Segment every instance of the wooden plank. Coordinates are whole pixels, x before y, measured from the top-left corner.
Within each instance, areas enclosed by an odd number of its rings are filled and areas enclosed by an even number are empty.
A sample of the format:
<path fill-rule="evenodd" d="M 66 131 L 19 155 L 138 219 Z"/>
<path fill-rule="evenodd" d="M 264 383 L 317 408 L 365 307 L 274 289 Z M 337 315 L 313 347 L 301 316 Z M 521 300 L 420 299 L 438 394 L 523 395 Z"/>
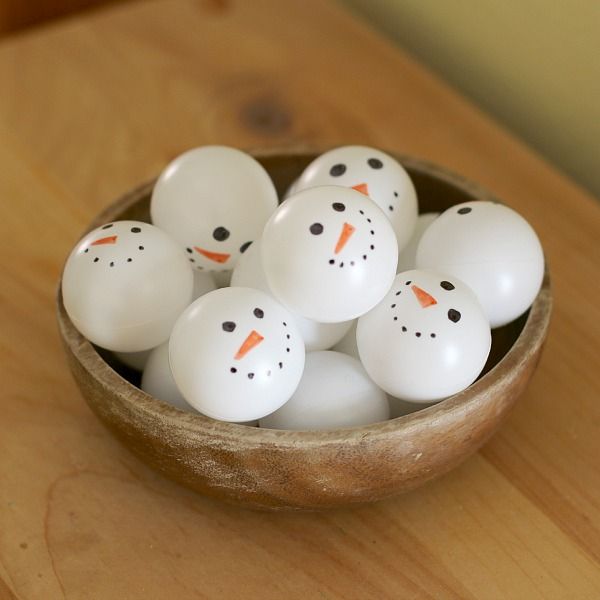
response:
<path fill-rule="evenodd" d="M 313 0 L 299 3 L 257 2 L 152 1 L 126 6 L 0 42 L 0 116 L 0 299 L 0 349 L 3 390 L 0 400 L 0 579 L 21 598 L 141 598 L 243 596 L 250 598 L 516 598 L 598 598 L 600 585 L 599 363 L 598 247 L 600 212 L 593 200 L 497 125 L 398 50 L 334 5 Z M 160 170 L 167 160 L 190 146 L 215 142 L 245 147 L 338 144 L 358 141 L 428 158 L 481 182 L 524 214 L 540 232 L 553 276 L 556 311 L 546 351 L 535 378 L 505 427 L 477 456 L 439 481 L 406 496 L 367 507 L 318 515 L 272 515 L 244 512 L 195 496 L 149 471 L 112 439 L 86 408 L 69 376 L 55 330 L 53 293 L 65 255 L 91 217 L 117 195 Z"/>

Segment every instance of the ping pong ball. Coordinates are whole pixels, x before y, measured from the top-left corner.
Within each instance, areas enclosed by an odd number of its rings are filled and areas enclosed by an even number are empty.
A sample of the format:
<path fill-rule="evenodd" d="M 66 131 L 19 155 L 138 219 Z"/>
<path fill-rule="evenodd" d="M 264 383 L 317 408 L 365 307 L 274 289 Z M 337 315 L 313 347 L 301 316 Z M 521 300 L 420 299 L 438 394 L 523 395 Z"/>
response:
<path fill-rule="evenodd" d="M 464 389 L 476 379 L 485 365 L 491 346 L 491 332 L 487 318 L 474 293 L 455 277 L 429 270 L 413 270 L 398 274 L 389 292 L 379 305 L 359 319 L 357 327 L 357 342 L 360 358 L 368 374 L 378 385 L 392 396 L 415 402 L 430 402 L 442 399 Z"/>
<path fill-rule="evenodd" d="M 232 269 L 238 258 L 261 233 L 265 223 L 277 205 L 277 192 L 267 172 L 254 158 L 236 149 L 222 146 L 205 146 L 185 152 L 170 163 L 162 173 L 157 181 L 152 194 L 150 211 L 153 223 L 168 233 L 184 248 L 193 267 L 198 270 L 219 271 Z"/>
<path fill-rule="evenodd" d="M 415 188 L 408 174 L 399 162 L 389 155 L 379 150 L 363 146 L 345 146 L 333 149 L 319 156 L 307 167 L 293 186 L 294 193 L 314 186 L 337 185 L 352 188 L 361 192 L 369 197 L 379 206 L 390 221 L 396 234 L 398 245 L 400 250 L 408 243 L 416 223 L 418 211 L 418 204 Z"/>
<path fill-rule="evenodd" d="M 77 329 L 93 343 L 103 348 L 120 352 L 137 352 L 154 348 L 167 340 L 175 321 L 192 299 L 193 273 L 181 248 L 163 231 L 146 223 L 134 221 L 119 221 L 104 225 L 90 232 L 80 240 L 66 261 L 62 281 L 62 290 L 65 309 Z"/>
<path fill-rule="evenodd" d="M 335 345 L 346 333 L 352 325 L 353 321 L 345 321 L 337 323 L 322 323 L 291 313 L 291 318 L 298 328 L 303 339 L 307 352 L 328 349 Z M 262 267 L 260 246 L 261 242 L 257 239 L 239 260 L 232 274 L 231 285 L 258 289 L 268 294 L 272 295 Z"/>
<path fill-rule="evenodd" d="M 188 403 L 206 416 L 226 421 L 243 422 L 260 418 L 277 409 L 291 397 L 299 382 L 304 368 L 305 352 L 303 341 L 288 312 L 272 298 L 260 290 L 238 287 L 229 287 L 210 292 L 192 303 L 182 314 L 173 328 L 169 345 L 170 366 L 177 386 Z"/>
<path fill-rule="evenodd" d="M 526 220 L 510 208 L 497 203 L 484 201 L 471 201 L 454 206 L 447 210 L 428 227 L 420 241 L 417 251 L 417 267 L 422 268 L 434 268 L 459 278 L 475 292 L 488 317 L 492 328 L 507 324 L 521 315 L 530 307 L 540 289 L 544 273 L 544 259 L 542 247 L 536 233 Z"/>
<path fill-rule="evenodd" d="M 176 385 L 172 375 L 169 363 L 169 342 L 167 341 L 151 351 L 145 365 L 141 381 L 141 389 L 152 396 L 186 412 L 195 412 L 193 408 L 187 403 Z"/>
<path fill-rule="evenodd" d="M 351 320 L 365 313 L 378 303 L 388 290 L 395 276 L 398 254 L 396 237 L 389 221 L 379 207 L 363 194 L 348 188 L 332 186 L 325 186 L 304 190 L 285 200 L 266 224 L 261 243 L 262 264 L 269 286 L 275 298 L 294 313 L 319 322 L 338 322 Z"/>
<path fill-rule="evenodd" d="M 358 360 L 342 353 L 331 351 L 307 353 L 304 373 L 297 389 L 288 402 L 276 411 L 260 420 L 259 425 L 264 428 L 300 430 L 318 430 L 361 426 L 389 419 L 389 406 L 386 394 L 371 380 Z"/>

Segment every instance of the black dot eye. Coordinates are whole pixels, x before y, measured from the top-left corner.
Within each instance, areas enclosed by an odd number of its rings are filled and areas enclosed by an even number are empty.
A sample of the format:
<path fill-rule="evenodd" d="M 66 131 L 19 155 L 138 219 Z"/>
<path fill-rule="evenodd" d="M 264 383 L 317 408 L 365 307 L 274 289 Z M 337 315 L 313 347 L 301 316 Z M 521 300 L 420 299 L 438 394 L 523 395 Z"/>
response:
<path fill-rule="evenodd" d="M 454 290 L 455 288 L 455 286 L 451 283 L 447 281 L 442 281 L 441 283 L 440 281 L 440 286 L 444 289 L 448 291 Z"/>
<path fill-rule="evenodd" d="M 224 227 L 220 226 L 216 228 L 215 228 L 212 235 L 215 240 L 220 241 L 224 241 L 230 236 L 230 232 Z"/>
<path fill-rule="evenodd" d="M 101 229 L 103 230 L 108 229 L 114 226 L 113 225 L 111 222 L 111 224 L 107 224 L 103 226 L 102 227 Z"/>
<path fill-rule="evenodd" d="M 462 215 L 470 213 L 472 210 L 472 208 L 468 207 L 461 207 L 457 212 Z"/>
<path fill-rule="evenodd" d="M 346 172 L 346 165 L 339 163 L 331 167 L 330 171 L 330 175 L 334 177 L 338 177 L 342 175 Z"/>
<path fill-rule="evenodd" d="M 338 212 L 342 212 L 345 211 L 346 206 L 342 203 L 336 202 L 332 204 L 332 208 L 336 211 Z"/>
<path fill-rule="evenodd" d="M 461 318 L 461 313 L 458 311 L 454 309 L 449 309 L 448 314 L 448 319 L 455 323 L 458 322 Z"/>
<path fill-rule="evenodd" d="M 384 166 L 383 165 L 382 161 L 376 158 L 369 158 L 367 162 L 370 167 L 374 169 L 380 169 Z"/>
<path fill-rule="evenodd" d="M 130 231 L 133 233 L 139 233 L 141 232 L 141 228 L 137 227 L 132 227 Z"/>
<path fill-rule="evenodd" d="M 312 234 L 315 235 L 320 235 L 323 231 L 324 229 L 322 224 L 320 223 L 315 223 L 311 225 L 309 229 Z"/>
<path fill-rule="evenodd" d="M 235 322 L 230 321 L 226 321 L 222 323 L 222 329 L 227 332 L 232 332 L 235 330 L 236 326 Z"/>
<path fill-rule="evenodd" d="M 253 312 L 254 316 L 260 319 L 262 319 L 264 316 L 264 312 L 263 310 L 259 308 L 255 308 Z"/>
<path fill-rule="evenodd" d="M 240 248 L 240 252 L 243 253 L 249 248 L 252 243 L 252 241 L 248 241 L 243 244 L 242 245 Z"/>

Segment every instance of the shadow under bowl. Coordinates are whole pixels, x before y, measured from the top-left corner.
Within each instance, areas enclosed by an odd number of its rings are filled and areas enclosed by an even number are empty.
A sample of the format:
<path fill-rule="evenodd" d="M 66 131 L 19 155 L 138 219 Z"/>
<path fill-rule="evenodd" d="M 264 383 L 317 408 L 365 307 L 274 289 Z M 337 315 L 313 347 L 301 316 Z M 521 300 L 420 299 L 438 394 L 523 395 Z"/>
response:
<path fill-rule="evenodd" d="M 549 276 L 546 272 L 541 290 L 529 311 L 511 324 L 493 331 L 492 351 L 481 377 L 465 390 L 423 410 L 391 420 L 362 427 L 324 431 L 276 431 L 217 421 L 197 414 L 183 412 L 143 392 L 136 384 L 135 374 L 116 363 L 110 364 L 75 328 L 64 309 L 59 285 L 57 313 L 59 328 L 71 371 L 86 401 L 103 423 L 139 458 L 168 477 L 200 493 L 250 508 L 273 510 L 316 510 L 375 501 L 413 489 L 453 469 L 481 446 L 494 433 L 528 383 L 538 363 L 549 324 L 552 302 Z M 470 200 L 497 200 L 490 194 L 475 184 L 429 163 L 412 158 L 397 157 L 408 171 L 417 190 L 421 212 L 442 211 L 453 205 Z M 318 153 L 310 152 L 272 151 L 254 154 L 272 176 L 280 195 Z M 149 204 L 153 181 L 123 196 L 98 216 L 89 229 L 110 221 L 129 219 L 149 222 Z"/>

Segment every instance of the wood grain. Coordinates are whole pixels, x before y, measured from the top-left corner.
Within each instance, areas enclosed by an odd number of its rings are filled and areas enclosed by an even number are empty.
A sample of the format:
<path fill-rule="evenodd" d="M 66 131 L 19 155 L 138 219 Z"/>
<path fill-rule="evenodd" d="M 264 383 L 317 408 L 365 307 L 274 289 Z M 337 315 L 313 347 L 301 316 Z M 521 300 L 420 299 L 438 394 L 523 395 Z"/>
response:
<path fill-rule="evenodd" d="M 404 54 L 332 4 L 316 1 L 280 3 L 274 0 L 202 2 L 169 0 L 138 3 L 0 42 L 0 266 L 0 341 L 2 384 L 0 430 L 0 580 L 19 600 L 66 598 L 372 598 L 598 598 L 600 591 L 600 402 L 598 342 L 600 331 L 598 248 L 600 212 L 594 200 Z M 264 515 L 230 508 L 188 492 L 153 473 L 114 441 L 83 403 L 67 369 L 54 322 L 54 291 L 64 258 L 86 224 L 113 198 L 159 171 L 166 161 L 188 147 L 205 143 L 222 143 L 245 147 L 340 144 L 349 142 L 368 143 L 432 160 L 479 182 L 521 212 L 540 233 L 553 277 L 554 317 L 544 356 L 531 383 L 506 425 L 479 453 L 443 479 L 399 499 L 323 515 Z"/>

